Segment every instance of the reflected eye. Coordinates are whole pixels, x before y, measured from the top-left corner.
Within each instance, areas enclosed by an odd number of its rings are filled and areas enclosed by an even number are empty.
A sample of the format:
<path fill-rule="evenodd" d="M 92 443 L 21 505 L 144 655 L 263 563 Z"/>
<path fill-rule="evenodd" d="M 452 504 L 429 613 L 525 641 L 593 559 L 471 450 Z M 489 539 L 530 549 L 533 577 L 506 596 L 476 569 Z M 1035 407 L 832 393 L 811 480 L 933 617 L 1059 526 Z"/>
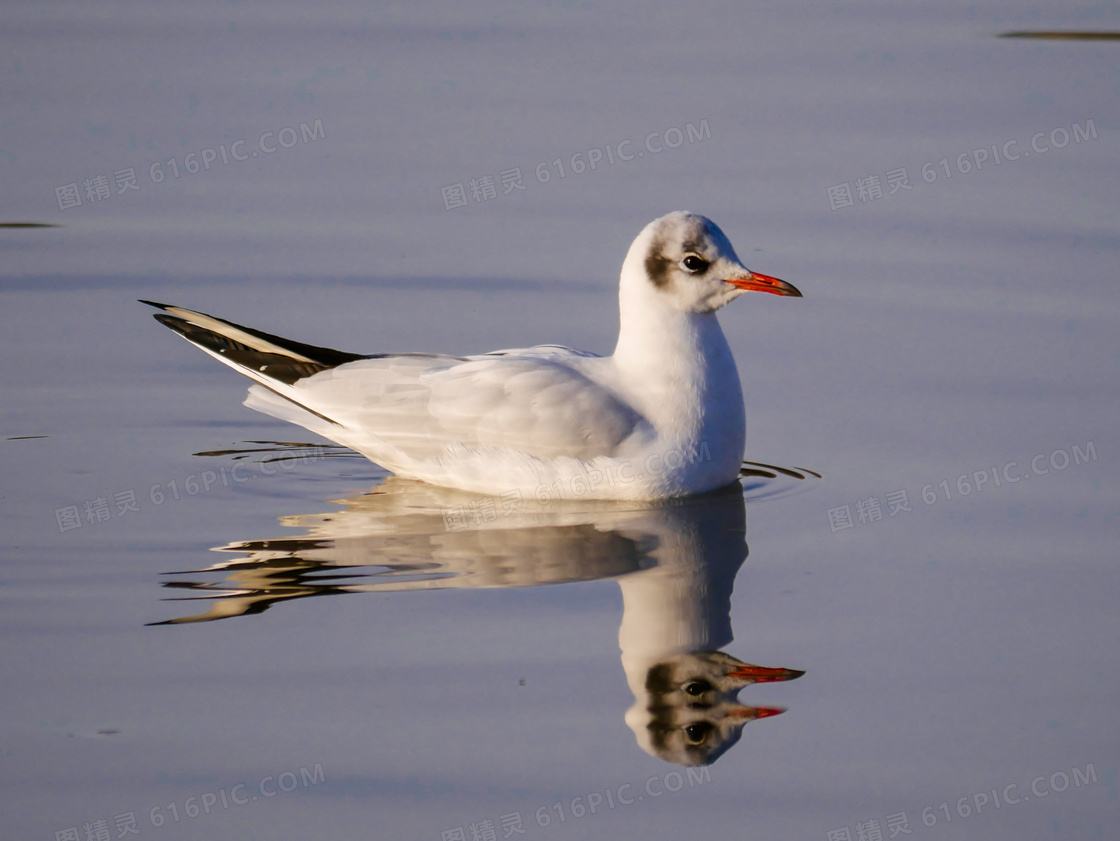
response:
<path fill-rule="evenodd" d="M 685 726 L 684 731 L 690 744 L 700 744 L 712 729 L 712 725 L 706 722 L 702 722 Z"/>
<path fill-rule="evenodd" d="M 683 268 L 691 273 L 701 273 L 707 270 L 709 263 L 697 255 L 693 254 L 689 254 L 682 259 L 681 264 Z"/>
<path fill-rule="evenodd" d="M 711 685 L 703 681 L 692 681 L 683 687 L 684 692 L 691 696 L 698 696 L 711 689 Z"/>

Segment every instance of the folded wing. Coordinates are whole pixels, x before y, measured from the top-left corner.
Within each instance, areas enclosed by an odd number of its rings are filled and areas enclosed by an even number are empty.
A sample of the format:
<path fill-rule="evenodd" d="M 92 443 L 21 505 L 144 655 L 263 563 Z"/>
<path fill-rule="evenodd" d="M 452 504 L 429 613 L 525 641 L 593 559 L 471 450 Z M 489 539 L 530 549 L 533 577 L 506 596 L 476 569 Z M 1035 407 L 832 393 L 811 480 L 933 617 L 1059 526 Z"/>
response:
<path fill-rule="evenodd" d="M 611 454 L 644 424 L 642 418 L 607 390 L 570 365 L 563 355 L 508 354 L 460 359 L 444 357 L 424 359 L 402 356 L 357 361 L 318 373 L 293 385 L 293 399 L 350 429 L 366 431 L 415 460 L 433 459 L 450 446 L 514 450 L 539 459 L 567 456 L 582 459 Z"/>
<path fill-rule="evenodd" d="M 586 460 L 615 454 L 626 440 L 647 430 L 646 420 L 593 378 L 591 371 L 600 360 L 592 355 L 557 346 L 501 351 L 481 356 L 461 357 L 426 354 L 383 354 L 366 356 L 303 344 L 179 307 L 151 304 L 165 311 L 155 317 L 198 347 L 257 382 L 260 388 L 251 388 L 247 406 L 301 425 L 360 452 L 393 471 L 417 476 L 416 465 L 440 460 L 445 454 L 484 449 L 517 453 L 537 459 L 567 457 Z"/>

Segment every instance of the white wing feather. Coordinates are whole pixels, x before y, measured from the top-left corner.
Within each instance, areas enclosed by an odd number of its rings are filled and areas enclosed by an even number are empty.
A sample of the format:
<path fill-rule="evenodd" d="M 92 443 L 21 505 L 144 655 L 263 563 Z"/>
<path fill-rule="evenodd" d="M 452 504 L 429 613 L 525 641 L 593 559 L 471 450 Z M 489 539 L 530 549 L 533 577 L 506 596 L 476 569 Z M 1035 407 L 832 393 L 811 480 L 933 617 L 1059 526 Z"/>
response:
<path fill-rule="evenodd" d="M 573 459 L 585 462 L 615 455 L 628 439 L 647 437 L 649 423 L 614 394 L 578 369 L 602 361 L 597 356 L 552 346 L 498 352 L 469 358 L 398 355 L 351 362 L 319 373 L 272 393 L 259 387 L 251 388 L 247 406 L 301 425 L 355 449 L 394 472 L 426 479 L 452 462 L 460 463 L 481 451 L 519 461 Z M 304 406 L 321 417 L 301 410 Z"/>
<path fill-rule="evenodd" d="M 448 358 L 389 357 L 348 363 L 297 382 L 292 386 L 291 399 L 351 430 L 362 430 L 412 460 L 428 461 L 449 447 L 488 447 L 514 450 L 539 459 L 567 456 L 585 460 L 612 453 L 643 424 L 643 419 L 614 395 L 571 366 L 551 349 L 549 354 L 511 353 L 462 359 Z"/>

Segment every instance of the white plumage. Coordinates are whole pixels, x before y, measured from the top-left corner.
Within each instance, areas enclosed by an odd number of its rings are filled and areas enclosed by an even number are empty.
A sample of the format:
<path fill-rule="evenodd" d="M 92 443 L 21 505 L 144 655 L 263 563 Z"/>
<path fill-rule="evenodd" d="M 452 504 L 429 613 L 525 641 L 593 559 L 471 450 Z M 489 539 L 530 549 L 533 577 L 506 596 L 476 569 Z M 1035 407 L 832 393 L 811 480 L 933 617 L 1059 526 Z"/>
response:
<path fill-rule="evenodd" d="M 791 284 L 745 269 L 719 227 L 702 216 L 676 211 L 649 224 L 634 241 L 623 264 L 620 287 L 620 335 L 614 355 L 605 358 L 559 346 L 544 346 L 465 357 L 419 354 L 356 355 L 298 343 L 178 307 L 159 304 L 158 319 L 207 352 L 256 381 L 245 405 L 297 424 L 359 452 L 398 475 L 485 494 L 531 495 L 542 498 L 656 499 L 705 492 L 736 480 L 743 455 L 745 420 L 739 375 L 714 312 L 747 290 L 801 296 Z"/>

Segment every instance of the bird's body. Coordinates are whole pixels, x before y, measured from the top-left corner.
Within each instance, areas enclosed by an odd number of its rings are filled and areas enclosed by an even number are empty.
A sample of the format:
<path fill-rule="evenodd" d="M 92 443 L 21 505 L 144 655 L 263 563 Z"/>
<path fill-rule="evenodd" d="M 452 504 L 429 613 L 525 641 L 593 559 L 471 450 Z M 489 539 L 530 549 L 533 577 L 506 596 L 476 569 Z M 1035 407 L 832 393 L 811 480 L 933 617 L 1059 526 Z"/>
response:
<path fill-rule="evenodd" d="M 163 305 L 157 318 L 196 345 L 257 382 L 246 401 L 247 406 L 295 423 L 357 451 L 398 475 L 485 494 L 547 498 L 654 499 L 706 492 L 736 480 L 743 455 L 745 419 L 740 382 L 734 359 L 714 312 L 742 292 L 754 290 L 799 296 L 790 284 L 745 270 L 721 230 L 704 217 L 676 212 L 651 223 L 634 242 L 623 265 L 620 289 L 621 329 L 615 353 L 607 358 L 554 345 L 462 357 L 422 354 L 356 355 L 297 343 L 185 309 Z"/>

